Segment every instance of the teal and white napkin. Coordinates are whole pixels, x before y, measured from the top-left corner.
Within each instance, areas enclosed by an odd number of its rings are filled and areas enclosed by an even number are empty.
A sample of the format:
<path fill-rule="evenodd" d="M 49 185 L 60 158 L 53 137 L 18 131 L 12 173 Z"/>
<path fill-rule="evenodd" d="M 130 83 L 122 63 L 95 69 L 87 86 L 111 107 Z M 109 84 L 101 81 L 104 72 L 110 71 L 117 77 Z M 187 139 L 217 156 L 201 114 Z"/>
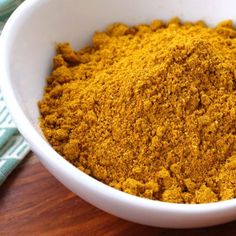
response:
<path fill-rule="evenodd" d="M 0 33 L 5 23 L 11 14 L 24 0 L 0 0 Z"/>
<path fill-rule="evenodd" d="M 18 131 L 8 111 L 2 95 L 1 90 L 0 91 L 0 185 L 5 181 L 7 177 L 20 162 L 30 150 L 28 145 Z M 0 0 L 0 34 L 6 21 L 11 14 L 18 5 L 24 1 L 20 0 L 12 1 L 14 0 Z"/>
<path fill-rule="evenodd" d="M 8 111 L 2 96 L 1 91 L 0 94 L 0 185 L 4 182 L 7 177 L 12 171 L 20 162 L 30 150 L 28 145 L 16 128 L 14 124 Z"/>

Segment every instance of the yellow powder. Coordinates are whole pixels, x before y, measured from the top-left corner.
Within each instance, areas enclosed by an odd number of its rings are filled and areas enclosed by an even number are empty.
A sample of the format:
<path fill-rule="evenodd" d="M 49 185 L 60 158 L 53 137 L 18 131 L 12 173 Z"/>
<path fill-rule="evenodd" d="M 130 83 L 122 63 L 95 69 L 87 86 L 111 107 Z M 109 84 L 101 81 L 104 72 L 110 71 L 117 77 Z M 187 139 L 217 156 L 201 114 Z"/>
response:
<path fill-rule="evenodd" d="M 48 78 L 44 96 L 39 105 L 41 115 L 40 124 L 45 136 L 53 148 L 82 171 L 115 188 L 131 194 L 157 200 L 180 203 L 205 203 L 229 199 L 236 197 L 236 32 L 231 21 L 222 22 L 216 28 L 209 28 L 202 22 L 181 24 L 176 18 L 165 24 L 160 21 L 154 21 L 149 25 L 141 25 L 130 27 L 123 24 L 113 24 L 104 32 L 95 33 L 92 45 L 75 52 L 68 43 L 58 45 L 52 72 Z"/>

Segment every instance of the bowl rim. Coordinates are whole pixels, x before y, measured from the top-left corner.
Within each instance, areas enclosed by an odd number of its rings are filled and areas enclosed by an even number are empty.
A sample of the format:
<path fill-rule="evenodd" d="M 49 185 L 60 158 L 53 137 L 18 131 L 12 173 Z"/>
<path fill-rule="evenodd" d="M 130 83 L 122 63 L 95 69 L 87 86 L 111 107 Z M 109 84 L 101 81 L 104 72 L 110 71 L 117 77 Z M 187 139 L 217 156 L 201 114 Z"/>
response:
<path fill-rule="evenodd" d="M 84 182 L 88 185 L 88 189 L 122 204 L 128 204 L 134 207 L 150 209 L 154 211 L 160 211 L 160 210 L 173 213 L 192 214 L 214 213 L 231 209 L 236 207 L 236 199 L 232 199 L 228 200 L 209 203 L 194 204 L 176 203 L 163 202 L 158 200 L 154 200 L 138 197 L 121 191 L 111 187 L 101 182 L 79 170 L 67 161 L 52 148 L 35 129 L 20 107 L 20 105 L 14 93 L 10 75 L 10 69 L 7 52 L 8 43 L 15 26 L 15 23 L 20 21 L 21 14 L 25 14 L 46 1 L 46 0 L 27 0 L 21 4 L 11 16 L 4 27 L 0 40 L 0 51 L 1 83 L 2 92 L 9 111 L 18 129 L 30 145 L 31 149 L 36 152 L 41 159 L 46 159 L 57 169 L 61 170 L 68 176 L 80 182 Z"/>

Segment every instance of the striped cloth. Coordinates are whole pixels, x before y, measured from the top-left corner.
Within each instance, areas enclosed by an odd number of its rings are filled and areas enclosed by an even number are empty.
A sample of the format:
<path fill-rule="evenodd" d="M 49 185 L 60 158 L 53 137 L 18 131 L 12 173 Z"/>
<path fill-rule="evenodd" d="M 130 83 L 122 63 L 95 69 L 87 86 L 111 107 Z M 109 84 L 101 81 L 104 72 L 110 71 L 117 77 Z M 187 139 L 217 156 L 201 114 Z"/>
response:
<path fill-rule="evenodd" d="M 7 109 L 1 93 L 0 91 L 0 185 L 2 184 L 7 177 L 12 171 L 20 162 L 30 150 L 28 145 L 16 128 Z"/>
<path fill-rule="evenodd" d="M 8 111 L 2 95 L 1 90 L 0 91 L 0 186 L 12 171 L 20 162 L 30 150 L 28 145 L 16 128 L 14 124 Z M 7 19 L 17 6 L 23 1 L 19 0 L 15 1 L 9 0 L 0 0 L 0 33 Z"/>
<path fill-rule="evenodd" d="M 0 0 L 0 29 L 1 31 L 6 21 L 12 13 L 24 0 Z"/>

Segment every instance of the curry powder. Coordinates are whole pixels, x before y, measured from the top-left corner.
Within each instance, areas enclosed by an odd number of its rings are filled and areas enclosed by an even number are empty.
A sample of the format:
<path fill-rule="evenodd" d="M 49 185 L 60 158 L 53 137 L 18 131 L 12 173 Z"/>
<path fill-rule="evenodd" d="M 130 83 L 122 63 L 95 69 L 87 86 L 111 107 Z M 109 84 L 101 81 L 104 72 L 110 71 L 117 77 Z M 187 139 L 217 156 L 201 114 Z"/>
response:
<path fill-rule="evenodd" d="M 46 138 L 54 149 L 82 171 L 112 187 L 141 197 L 175 203 L 206 203 L 229 199 L 236 197 L 236 31 L 231 21 L 225 21 L 212 28 L 207 27 L 204 22 L 182 23 L 176 18 L 166 23 L 156 20 L 149 25 L 144 24 L 131 27 L 119 23 L 109 26 L 105 32 L 95 32 L 92 45 L 75 52 L 68 43 L 57 45 L 57 54 L 54 59 L 52 74 L 47 79 L 47 84 L 43 98 L 39 103 L 41 116 L 40 125 Z"/>

